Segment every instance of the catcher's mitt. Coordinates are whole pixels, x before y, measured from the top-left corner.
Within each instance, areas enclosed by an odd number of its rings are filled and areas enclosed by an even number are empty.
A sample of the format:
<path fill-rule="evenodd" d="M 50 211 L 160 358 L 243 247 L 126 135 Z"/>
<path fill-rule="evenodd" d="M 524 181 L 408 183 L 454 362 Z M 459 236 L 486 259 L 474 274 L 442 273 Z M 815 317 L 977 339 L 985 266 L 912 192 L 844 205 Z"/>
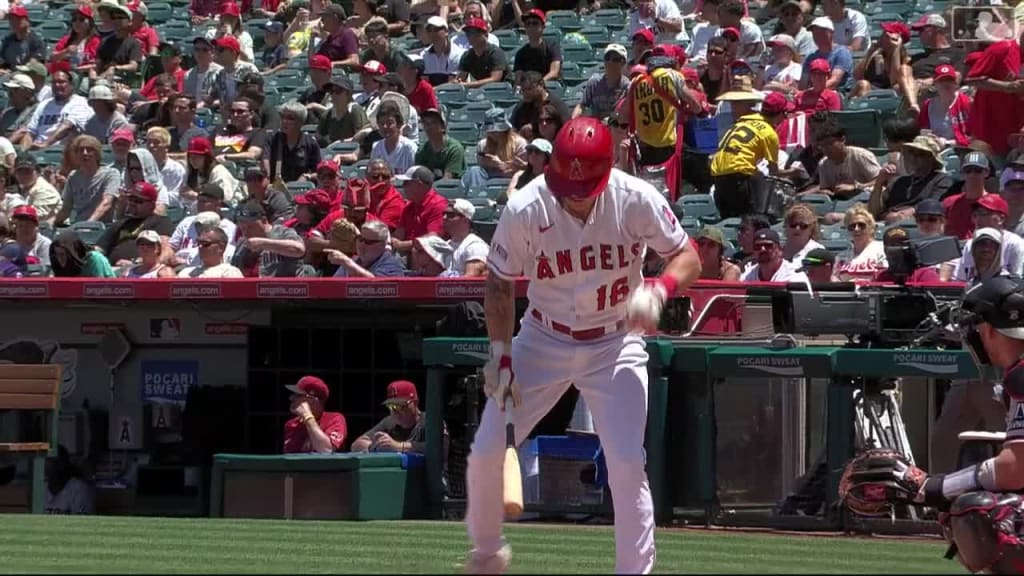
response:
<path fill-rule="evenodd" d="M 840 481 L 839 490 L 839 498 L 853 513 L 863 516 L 888 516 L 892 505 L 915 503 L 928 476 L 925 472 L 908 461 L 906 457 L 894 450 L 884 448 L 867 450 L 848 462 Z"/>

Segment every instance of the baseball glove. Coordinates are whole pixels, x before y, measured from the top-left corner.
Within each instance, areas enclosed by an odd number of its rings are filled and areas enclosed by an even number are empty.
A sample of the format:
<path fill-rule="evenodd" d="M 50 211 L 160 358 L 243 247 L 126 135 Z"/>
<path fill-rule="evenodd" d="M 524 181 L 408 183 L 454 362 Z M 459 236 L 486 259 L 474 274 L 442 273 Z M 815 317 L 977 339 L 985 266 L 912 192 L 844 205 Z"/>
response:
<path fill-rule="evenodd" d="M 358 227 L 347 219 L 342 218 L 333 222 L 330 230 L 330 234 L 328 239 L 330 247 L 338 250 L 348 255 L 356 254 L 356 241 L 360 232 Z"/>
<path fill-rule="evenodd" d="M 893 504 L 911 504 L 917 502 L 927 476 L 924 471 L 910 463 L 905 456 L 892 449 L 881 448 L 867 450 L 848 462 L 840 481 L 839 496 L 842 502 L 855 514 L 862 516 L 888 516 Z"/>

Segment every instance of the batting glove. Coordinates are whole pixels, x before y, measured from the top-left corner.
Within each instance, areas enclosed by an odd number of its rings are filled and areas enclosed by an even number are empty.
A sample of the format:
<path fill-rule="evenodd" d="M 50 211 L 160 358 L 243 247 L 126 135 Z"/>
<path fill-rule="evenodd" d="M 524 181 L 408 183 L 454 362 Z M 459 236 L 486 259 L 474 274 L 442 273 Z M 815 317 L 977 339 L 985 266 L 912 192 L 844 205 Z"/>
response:
<path fill-rule="evenodd" d="M 500 409 L 505 410 L 505 399 L 511 397 L 514 406 L 518 407 L 520 403 L 520 397 L 512 369 L 511 357 L 506 350 L 504 342 L 493 340 L 490 344 L 490 357 L 484 368 L 484 391 L 486 395 L 495 399 Z"/>
<path fill-rule="evenodd" d="M 656 330 L 659 322 L 661 313 L 667 298 L 675 292 L 676 284 L 673 279 L 666 277 L 660 277 L 650 286 L 643 284 L 633 291 L 627 303 L 626 314 L 627 324 L 631 330 L 646 332 L 651 332 Z"/>

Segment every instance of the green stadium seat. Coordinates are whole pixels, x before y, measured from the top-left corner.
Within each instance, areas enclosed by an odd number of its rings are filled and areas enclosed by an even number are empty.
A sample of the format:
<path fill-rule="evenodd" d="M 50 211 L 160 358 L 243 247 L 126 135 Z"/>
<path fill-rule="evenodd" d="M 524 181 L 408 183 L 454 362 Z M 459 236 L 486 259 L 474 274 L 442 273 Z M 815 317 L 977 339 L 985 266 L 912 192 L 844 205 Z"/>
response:
<path fill-rule="evenodd" d="M 440 103 L 450 108 L 460 108 L 466 104 L 467 98 L 465 86 L 458 84 L 446 83 L 435 87 L 435 92 L 439 102 Z"/>
<path fill-rule="evenodd" d="M 834 203 L 832 198 L 825 194 L 806 194 L 799 197 L 797 201 L 810 205 L 811 207 L 819 217 L 823 216 L 828 213 L 833 211 Z"/>
<path fill-rule="evenodd" d="M 679 213 L 675 212 L 675 209 L 680 207 L 678 203 L 673 205 L 674 215 L 678 218 L 681 226 L 686 231 L 688 235 L 693 236 L 697 234 L 701 230 L 702 226 L 701 222 L 695 218 L 680 215 Z"/>
<path fill-rule="evenodd" d="M 264 46 L 264 27 L 267 21 L 265 18 L 247 19 L 245 26 L 252 39 L 254 52 L 261 52 Z"/>
<path fill-rule="evenodd" d="M 87 221 L 77 222 L 71 225 L 70 229 L 75 232 L 86 246 L 93 248 L 105 231 L 106 227 L 102 222 Z"/>
<path fill-rule="evenodd" d="M 859 110 L 841 110 L 830 113 L 833 118 L 846 129 L 846 143 L 852 145 L 867 148 L 879 147 L 883 144 L 882 121 L 880 111 L 872 109 L 861 109 Z"/>
<path fill-rule="evenodd" d="M 561 44 L 566 31 L 562 31 L 549 25 L 545 30 L 542 37 L 546 40 L 550 40 L 558 44 Z M 514 54 L 508 56 L 508 61 L 513 62 L 514 60 Z"/>
<path fill-rule="evenodd" d="M 478 162 L 475 145 L 472 147 L 465 147 L 464 154 L 464 161 L 467 168 L 478 164 Z"/>
<path fill-rule="evenodd" d="M 355 142 L 335 142 L 330 144 L 327 148 L 322 149 L 321 155 L 325 158 L 330 158 L 339 154 L 349 154 L 355 152 L 359 147 L 359 143 Z"/>
<path fill-rule="evenodd" d="M 583 62 L 590 62 L 594 61 L 594 49 L 589 46 L 584 46 L 577 45 L 573 46 L 566 46 L 562 48 L 563 56 L 563 60 L 566 62 L 574 62 L 578 63 Z"/>
<path fill-rule="evenodd" d="M 470 122 L 479 125 L 483 123 L 486 113 L 493 108 L 492 102 L 486 100 L 478 102 L 470 102 L 464 107 L 453 112 L 449 120 L 451 122 Z"/>
<path fill-rule="evenodd" d="M 521 36 L 517 30 L 509 29 L 495 30 L 493 33 L 498 40 L 501 48 L 506 51 L 515 49 L 522 45 L 524 42 Z"/>
<path fill-rule="evenodd" d="M 720 219 L 715 202 L 710 194 L 692 194 L 682 196 L 675 203 L 681 207 L 685 217 L 694 218 L 706 222 L 715 222 Z"/>
<path fill-rule="evenodd" d="M 297 196 L 313 190 L 315 187 L 314 183 L 306 181 L 293 181 L 286 183 L 286 187 L 290 196 L 293 198 Z"/>
<path fill-rule="evenodd" d="M 467 147 L 476 145 L 480 138 L 480 130 L 476 123 L 468 122 L 451 122 L 448 126 L 448 135 L 455 139 Z"/>
<path fill-rule="evenodd" d="M 69 28 L 67 22 L 62 19 L 58 20 L 42 21 L 33 27 L 34 31 L 44 40 L 49 43 L 56 43 L 62 37 L 67 34 Z"/>
<path fill-rule="evenodd" d="M 848 249 L 850 245 L 850 241 L 847 239 L 836 239 L 832 240 L 823 240 L 821 243 L 826 249 L 835 254 L 838 254 Z"/>
<path fill-rule="evenodd" d="M 147 4 L 148 12 L 147 21 L 152 25 L 162 24 L 171 20 L 172 20 L 174 7 L 170 4 L 165 2 L 156 2 L 154 3 Z"/>
<path fill-rule="evenodd" d="M 593 13 L 593 20 L 595 24 L 602 26 L 610 30 L 620 30 L 626 28 L 628 21 L 627 16 L 625 12 L 617 9 L 601 9 Z"/>
<path fill-rule="evenodd" d="M 592 48 L 604 49 L 611 41 L 611 34 L 607 27 L 601 26 L 588 26 L 583 27 L 580 31 L 580 34 L 584 36 Z"/>
<path fill-rule="evenodd" d="M 466 198 L 466 192 L 461 181 L 457 179 L 443 179 L 435 181 L 433 189 L 446 198 L 451 199 Z"/>
<path fill-rule="evenodd" d="M 186 217 L 187 213 L 186 209 L 183 207 L 168 207 L 167 210 L 166 215 L 174 224 L 178 224 L 180 222 Z"/>
<path fill-rule="evenodd" d="M 574 32 L 578 31 L 583 27 L 579 16 L 576 12 L 568 10 L 553 10 L 546 13 L 546 23 L 547 29 L 552 29 L 563 32 Z"/>
<path fill-rule="evenodd" d="M 51 269 L 47 266 L 42 264 L 29 264 L 25 266 L 24 275 L 25 277 L 42 278 L 50 276 Z"/>
<path fill-rule="evenodd" d="M 822 242 L 829 240 L 844 240 L 848 238 L 848 233 L 841 223 L 830 225 L 820 227 L 820 238 Z"/>

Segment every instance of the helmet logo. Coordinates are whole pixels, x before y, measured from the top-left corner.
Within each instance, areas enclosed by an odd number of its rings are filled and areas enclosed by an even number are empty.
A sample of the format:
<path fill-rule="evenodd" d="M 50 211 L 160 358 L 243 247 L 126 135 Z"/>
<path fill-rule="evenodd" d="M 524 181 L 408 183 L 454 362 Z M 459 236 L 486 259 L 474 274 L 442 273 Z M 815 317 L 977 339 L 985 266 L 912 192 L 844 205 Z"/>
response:
<path fill-rule="evenodd" d="M 569 176 L 571 180 L 584 180 L 582 165 L 579 158 L 574 158 L 570 165 L 570 174 Z"/>
<path fill-rule="evenodd" d="M 1008 315 L 1009 319 L 1010 320 L 1015 322 L 1019 320 L 1019 311 L 1014 309 L 1015 310 L 1012 310 L 1008 311 Z"/>

